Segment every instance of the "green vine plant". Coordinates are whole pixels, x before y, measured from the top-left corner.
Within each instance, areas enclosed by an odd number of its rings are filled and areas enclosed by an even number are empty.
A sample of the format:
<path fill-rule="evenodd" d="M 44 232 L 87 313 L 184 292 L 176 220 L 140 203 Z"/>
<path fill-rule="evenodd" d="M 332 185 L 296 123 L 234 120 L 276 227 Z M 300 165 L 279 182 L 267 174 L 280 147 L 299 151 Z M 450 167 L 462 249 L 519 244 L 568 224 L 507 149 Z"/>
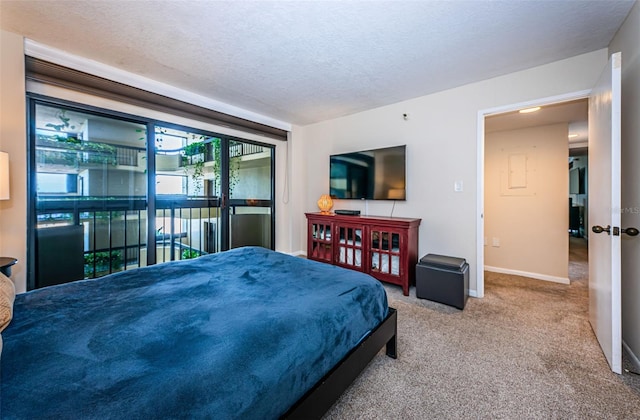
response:
<path fill-rule="evenodd" d="M 88 253 L 84 255 L 84 270 L 85 278 L 94 278 L 109 272 L 109 267 L 111 267 L 111 271 L 120 271 L 124 264 L 124 261 L 122 257 L 122 252 L 118 250 L 112 250 L 111 253 L 108 251 L 103 251 Z"/>
<path fill-rule="evenodd" d="M 213 171 L 215 178 L 215 195 L 218 195 L 221 190 L 221 153 L 220 155 L 221 148 L 220 144 L 221 140 L 220 138 L 211 138 L 210 142 L 212 146 L 213 156 Z M 232 195 L 233 191 L 239 180 L 239 175 L 240 157 L 232 157 L 229 161 L 229 194 Z"/>
<path fill-rule="evenodd" d="M 205 173 L 206 162 L 210 164 L 208 167 L 210 172 L 213 176 L 212 182 L 214 191 L 208 191 L 209 195 L 219 196 L 221 188 L 221 139 L 193 133 L 188 133 L 188 143 L 180 150 L 182 166 L 185 174 L 193 181 L 194 187 L 194 193 L 197 195 L 201 194 Z M 238 173 L 241 157 L 232 157 L 230 160 L 229 186 L 231 194 L 239 179 Z M 161 148 L 162 142 L 162 131 L 156 133 L 156 147 Z"/>
<path fill-rule="evenodd" d="M 73 124 L 65 109 L 58 109 L 56 113 L 56 117 L 60 123 L 49 122 L 44 126 L 55 131 L 51 134 L 37 134 L 37 145 L 44 149 L 37 149 L 36 156 L 39 161 L 44 163 L 64 165 L 77 167 L 82 164 L 98 164 L 117 165 L 117 148 L 107 143 L 85 141 L 80 134 L 76 130 L 81 128 Z"/>
<path fill-rule="evenodd" d="M 229 193 L 232 197 L 234 189 L 238 183 L 239 179 L 238 175 L 240 164 L 240 157 L 234 157 L 230 159 L 230 163 L 229 186 Z"/>
<path fill-rule="evenodd" d="M 61 109 L 57 111 L 56 117 L 60 120 L 60 124 L 48 123 L 44 126 L 47 127 L 52 128 L 56 131 L 62 131 L 68 129 L 74 130 L 76 127 L 70 123 L 71 119 L 66 114 L 66 110 Z"/>
<path fill-rule="evenodd" d="M 181 254 L 181 259 L 184 260 L 189 259 L 193 259 L 199 257 L 201 254 L 201 252 L 193 249 L 184 249 Z"/>
<path fill-rule="evenodd" d="M 49 123 L 45 124 L 45 127 L 51 128 L 57 132 L 63 133 L 64 135 L 56 134 L 44 137 L 44 139 L 64 143 L 69 143 L 78 144 L 82 142 L 79 140 L 77 135 L 70 135 L 73 133 L 67 133 L 66 130 L 75 130 L 76 126 L 71 124 L 71 118 L 66 115 L 67 110 L 63 109 L 59 109 L 56 114 L 56 118 L 61 122 L 57 124 L 55 123 Z"/>
<path fill-rule="evenodd" d="M 200 141 L 191 143 L 185 146 L 181 152 L 182 154 L 182 162 L 186 174 L 191 176 L 195 186 L 194 189 L 196 193 L 200 193 L 202 188 L 200 182 L 204 176 L 205 157 L 206 145 L 204 141 L 204 136 L 200 136 Z"/>

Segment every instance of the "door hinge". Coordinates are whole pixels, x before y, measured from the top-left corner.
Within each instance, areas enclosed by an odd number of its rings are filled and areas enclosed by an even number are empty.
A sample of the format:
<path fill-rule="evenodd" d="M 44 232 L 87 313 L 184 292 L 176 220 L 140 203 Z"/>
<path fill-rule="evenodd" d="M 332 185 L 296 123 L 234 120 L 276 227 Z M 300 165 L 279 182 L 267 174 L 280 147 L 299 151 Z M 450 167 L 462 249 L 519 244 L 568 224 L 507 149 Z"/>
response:
<path fill-rule="evenodd" d="M 619 236 L 620 234 L 620 229 L 621 228 L 613 226 L 613 236 Z"/>

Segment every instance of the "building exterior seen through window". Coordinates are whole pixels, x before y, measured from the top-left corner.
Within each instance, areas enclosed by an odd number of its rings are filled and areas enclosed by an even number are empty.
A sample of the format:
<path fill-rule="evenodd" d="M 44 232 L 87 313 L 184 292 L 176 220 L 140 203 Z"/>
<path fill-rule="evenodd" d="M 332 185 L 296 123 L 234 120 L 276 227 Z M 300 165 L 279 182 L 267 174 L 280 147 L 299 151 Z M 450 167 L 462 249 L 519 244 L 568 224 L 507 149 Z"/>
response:
<path fill-rule="evenodd" d="M 251 142 L 157 122 L 130 120 L 95 111 L 32 100 L 33 133 L 31 150 L 35 173 L 31 182 L 35 194 L 32 251 L 35 256 L 35 265 L 30 288 L 34 288 L 103 275 L 153 263 L 192 258 L 209 253 L 244 245 L 258 245 L 273 249 L 273 146 Z M 148 151 L 153 150 L 154 165 L 150 165 Z M 149 149 L 146 144 L 151 137 L 155 146 Z M 150 201 L 155 214 L 149 217 Z M 153 129 L 153 136 L 148 135 L 148 129 Z"/>

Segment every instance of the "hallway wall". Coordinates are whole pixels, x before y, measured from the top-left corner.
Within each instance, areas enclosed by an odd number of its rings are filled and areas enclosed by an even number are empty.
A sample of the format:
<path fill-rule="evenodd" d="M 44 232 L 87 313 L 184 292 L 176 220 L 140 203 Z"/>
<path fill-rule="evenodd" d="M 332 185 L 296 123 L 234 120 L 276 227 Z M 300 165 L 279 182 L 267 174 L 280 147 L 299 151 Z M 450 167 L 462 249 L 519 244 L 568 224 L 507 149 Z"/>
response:
<path fill-rule="evenodd" d="M 485 133 L 485 270 L 522 275 L 539 279 L 564 283 L 569 283 L 567 262 L 568 254 L 568 173 L 567 169 L 568 149 L 567 140 L 568 128 L 567 123 L 513 130 Z"/>

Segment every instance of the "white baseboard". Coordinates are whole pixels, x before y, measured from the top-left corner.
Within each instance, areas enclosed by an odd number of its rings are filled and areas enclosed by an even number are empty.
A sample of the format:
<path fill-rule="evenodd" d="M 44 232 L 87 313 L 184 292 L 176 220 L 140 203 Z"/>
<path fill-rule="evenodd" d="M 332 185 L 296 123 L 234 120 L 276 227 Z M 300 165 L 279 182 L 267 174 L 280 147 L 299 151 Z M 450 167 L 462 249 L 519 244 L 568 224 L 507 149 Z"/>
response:
<path fill-rule="evenodd" d="M 301 250 L 297 250 L 299 251 L 287 252 L 286 254 L 293 256 L 299 257 L 297 256 L 302 256 L 306 258 L 306 252 Z"/>
<path fill-rule="evenodd" d="M 628 357 L 628 359 L 632 365 L 635 372 L 640 372 L 640 359 L 635 355 L 631 349 L 626 343 L 623 339 L 622 343 L 623 345 L 623 349 L 626 353 Z"/>
<path fill-rule="evenodd" d="M 527 272 L 518 270 L 508 269 L 497 267 L 489 266 L 485 265 L 483 270 L 487 271 L 505 274 L 514 275 L 532 278 L 547 281 L 564 284 L 571 284 L 568 278 L 553 276 L 537 273 Z"/>

